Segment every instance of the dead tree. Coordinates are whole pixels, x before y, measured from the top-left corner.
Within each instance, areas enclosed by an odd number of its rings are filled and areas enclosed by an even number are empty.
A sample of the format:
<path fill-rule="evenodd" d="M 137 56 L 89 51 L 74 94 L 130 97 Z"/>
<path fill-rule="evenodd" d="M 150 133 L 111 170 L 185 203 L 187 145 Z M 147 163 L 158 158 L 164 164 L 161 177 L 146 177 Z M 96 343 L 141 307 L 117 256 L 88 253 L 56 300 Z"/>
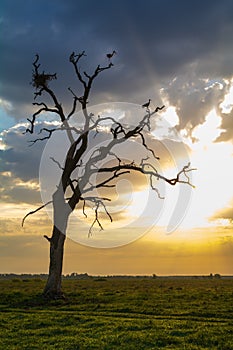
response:
<path fill-rule="evenodd" d="M 28 216 L 40 210 L 50 203 L 53 208 L 53 227 L 51 237 L 43 236 L 48 240 L 50 247 L 50 255 L 49 276 L 44 291 L 44 295 L 49 298 L 59 298 L 63 296 L 61 285 L 64 245 L 66 237 L 66 229 L 70 215 L 81 201 L 83 205 L 83 212 L 85 216 L 85 206 L 89 203 L 95 207 L 95 217 L 89 231 L 90 233 L 94 225 L 98 225 L 102 229 L 100 214 L 100 210 L 104 210 L 112 222 L 112 217 L 108 211 L 106 203 L 111 199 L 93 195 L 93 188 L 109 188 L 109 192 L 114 185 L 114 180 L 126 173 L 139 172 L 149 177 L 152 189 L 158 193 L 158 189 L 153 183 L 158 180 L 162 180 L 171 185 L 182 183 L 191 185 L 188 174 L 192 170 L 189 163 L 173 178 L 169 179 L 159 173 L 153 165 L 149 163 L 148 159 L 142 159 L 140 163 L 122 161 L 114 152 L 114 147 L 125 143 L 129 139 L 138 139 L 152 157 L 159 159 L 147 145 L 144 132 L 150 128 L 150 122 L 154 115 L 165 106 L 158 107 L 153 110 L 148 109 L 136 126 L 130 127 L 125 126 L 110 116 L 104 117 L 96 116 L 88 112 L 87 104 L 94 81 L 99 75 L 113 67 L 112 61 L 105 66 L 98 65 L 92 74 L 82 71 L 79 66 L 80 61 L 86 56 L 84 51 L 78 54 L 72 52 L 69 59 L 82 90 L 82 94 L 78 94 L 69 88 L 73 101 L 70 111 L 66 113 L 53 88 L 50 87 L 50 81 L 58 78 L 55 74 L 50 74 L 40 70 L 39 55 L 36 55 L 33 65 L 33 71 L 32 84 L 35 88 L 34 99 L 49 97 L 51 103 L 37 102 L 32 103 L 38 108 L 29 121 L 29 127 L 24 132 L 34 134 L 37 117 L 48 112 L 53 113 L 60 121 L 61 128 L 43 128 L 44 137 L 34 139 L 32 143 L 49 139 L 56 130 L 64 130 L 67 134 L 70 143 L 62 169 L 60 180 L 50 202 L 43 205 L 35 210 L 28 213 L 23 219 L 23 223 Z M 85 164 L 82 164 L 84 157 L 88 149 L 90 133 L 97 132 L 102 123 L 107 121 L 112 124 L 109 130 L 111 138 L 107 145 L 101 147 L 89 157 Z M 70 126 L 70 119 L 81 105 L 84 121 L 82 127 L 78 129 Z M 109 156 L 115 163 L 110 166 L 97 166 Z M 91 184 L 90 178 L 98 173 L 103 175 L 95 186 Z M 83 168 L 83 174 L 78 179 L 74 177 L 75 171 L 81 163 Z"/>

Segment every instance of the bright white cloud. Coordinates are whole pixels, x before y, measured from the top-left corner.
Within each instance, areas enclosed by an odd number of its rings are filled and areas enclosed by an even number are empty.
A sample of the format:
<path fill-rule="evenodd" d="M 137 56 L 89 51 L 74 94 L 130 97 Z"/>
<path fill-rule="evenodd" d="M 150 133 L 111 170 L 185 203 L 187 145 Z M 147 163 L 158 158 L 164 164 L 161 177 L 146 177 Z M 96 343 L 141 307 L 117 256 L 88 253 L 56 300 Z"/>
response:
<path fill-rule="evenodd" d="M 203 145 L 207 145 L 216 140 L 220 135 L 222 131 L 222 130 L 218 128 L 221 126 L 221 121 L 222 121 L 221 117 L 218 116 L 215 109 L 212 109 L 207 115 L 205 118 L 205 122 L 195 127 L 192 133 L 192 137 L 193 137 L 198 140 L 198 142 L 202 144 Z"/>
<path fill-rule="evenodd" d="M 233 80 L 232 78 L 231 83 L 232 84 L 229 90 L 229 93 L 226 94 L 224 99 L 222 103 L 218 106 L 221 108 L 222 112 L 223 113 L 228 114 L 232 111 L 233 107 Z"/>
<path fill-rule="evenodd" d="M 162 119 L 163 117 L 167 122 L 171 128 L 176 126 L 179 125 L 179 118 L 177 113 L 176 108 L 175 106 L 168 106 L 170 107 L 166 108 L 166 111 L 160 114 Z"/>

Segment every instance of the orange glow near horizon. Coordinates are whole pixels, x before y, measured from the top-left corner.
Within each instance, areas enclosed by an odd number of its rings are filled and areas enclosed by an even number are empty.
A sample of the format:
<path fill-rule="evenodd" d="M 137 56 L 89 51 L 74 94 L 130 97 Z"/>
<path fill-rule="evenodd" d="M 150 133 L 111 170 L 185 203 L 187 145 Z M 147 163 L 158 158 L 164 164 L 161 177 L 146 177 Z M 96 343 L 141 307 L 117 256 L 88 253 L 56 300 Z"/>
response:
<path fill-rule="evenodd" d="M 100 231 L 96 227 L 92 236 L 88 237 L 88 228 L 93 220 L 94 212 L 92 208 L 86 208 L 87 220 L 80 212 L 75 212 L 77 219 L 77 225 L 71 225 L 71 230 L 68 235 L 65 259 L 64 273 L 70 273 L 74 271 L 92 274 L 150 274 L 155 273 L 159 275 L 180 274 L 207 274 L 212 273 L 233 274 L 233 228 L 230 218 L 224 217 L 216 217 L 216 213 L 230 206 L 233 196 L 233 190 L 231 185 L 233 176 L 233 148 L 231 142 L 216 142 L 221 133 L 221 118 L 213 108 L 206 116 L 205 120 L 191 131 L 181 130 L 184 141 L 189 147 L 190 151 L 189 155 L 192 167 L 198 169 L 192 173 L 192 184 L 196 185 L 192 192 L 192 198 L 180 226 L 170 234 L 166 234 L 166 229 L 178 197 L 180 186 L 189 186 L 180 184 L 173 187 L 166 184 L 165 199 L 157 199 L 153 202 L 154 208 L 147 208 L 149 182 L 135 176 L 132 180 L 125 178 L 120 180 L 109 205 L 109 210 L 114 220 L 112 224 L 104 211 L 101 217 L 105 231 Z M 4 254 L 0 259 L 1 272 L 47 272 L 48 260 L 48 242 L 43 238 L 44 234 L 50 235 L 52 224 L 45 211 L 38 212 L 28 218 L 23 229 L 20 223 L 25 214 L 37 208 L 35 203 L 31 205 L 23 202 L 10 203 L 5 196 L 1 205 L 0 227 L 2 232 L 0 239 L 0 246 Z M 120 241 L 125 234 L 135 239 L 137 231 L 140 238 L 129 244 L 110 249 L 96 249 L 74 242 L 71 238 L 76 239 L 78 234 L 77 227 L 80 231 L 83 243 L 87 245 L 91 242 L 100 239 L 104 239 L 105 235 L 110 235 L 110 239 L 114 240 L 114 232 L 119 235 Z M 1 176 L 7 186 L 24 188 L 35 192 L 39 192 L 39 185 L 34 181 L 23 181 L 17 178 L 13 179 L 11 172 L 2 172 Z M 179 125 L 179 119 L 174 106 L 169 106 L 161 116 L 169 123 L 162 132 L 169 126 Z M 177 172 L 176 166 L 169 160 L 162 164 L 167 177 L 173 177 Z M 228 114 L 232 103 L 232 88 L 222 103 L 222 107 Z M 148 223 L 154 220 L 154 226 L 147 227 Z M 158 217 L 152 218 L 155 212 Z M 161 210 L 154 211 L 160 206 Z M 182 164 L 181 158 L 178 165 Z M 153 220 L 148 220 L 149 215 Z M 132 226 L 135 221 L 137 226 Z"/>

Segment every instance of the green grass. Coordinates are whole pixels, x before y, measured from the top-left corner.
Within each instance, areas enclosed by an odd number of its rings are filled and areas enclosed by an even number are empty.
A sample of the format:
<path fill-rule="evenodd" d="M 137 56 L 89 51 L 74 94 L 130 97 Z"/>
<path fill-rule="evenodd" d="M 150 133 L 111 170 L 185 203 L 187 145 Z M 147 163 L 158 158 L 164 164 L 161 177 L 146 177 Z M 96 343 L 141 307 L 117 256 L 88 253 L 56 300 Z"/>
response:
<path fill-rule="evenodd" d="M 40 349 L 78 350 L 89 349 L 111 350 L 118 349 L 126 350 L 155 349 L 208 349 L 229 350 L 233 349 L 233 279 L 212 280 L 206 279 L 116 279 L 64 280 L 63 288 L 68 300 L 48 302 L 40 296 L 45 282 L 40 280 L 0 280 L 0 348 L 5 350 Z"/>

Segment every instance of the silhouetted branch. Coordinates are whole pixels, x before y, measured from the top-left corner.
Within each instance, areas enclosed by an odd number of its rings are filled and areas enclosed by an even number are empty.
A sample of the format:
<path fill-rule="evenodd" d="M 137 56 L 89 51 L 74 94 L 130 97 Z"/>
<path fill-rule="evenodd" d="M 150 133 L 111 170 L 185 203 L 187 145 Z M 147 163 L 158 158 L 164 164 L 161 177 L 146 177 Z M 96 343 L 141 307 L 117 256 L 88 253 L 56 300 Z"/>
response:
<path fill-rule="evenodd" d="M 75 54 L 75 51 L 71 54 L 69 59 L 72 64 L 73 64 L 76 75 L 78 79 L 83 86 L 84 93 L 83 94 L 82 98 L 78 97 L 73 93 L 71 89 L 69 89 L 76 97 L 75 104 L 78 100 L 82 106 L 83 111 L 85 109 L 88 102 L 88 99 L 92 85 L 93 82 L 98 75 L 105 70 L 109 69 L 114 65 L 110 62 L 107 67 L 100 67 L 100 65 L 97 66 L 93 74 L 91 75 L 85 71 L 82 74 L 78 64 L 80 60 L 83 56 L 87 56 L 86 55 L 84 50 L 83 52 L 79 54 Z M 86 118 L 86 120 L 88 116 L 84 111 L 84 114 Z M 83 76 L 84 74 L 85 78 Z"/>
<path fill-rule="evenodd" d="M 65 127 L 64 124 L 59 127 L 53 128 L 54 129 L 44 128 L 46 127 L 41 128 L 39 132 L 38 131 L 38 135 L 44 132 L 44 131 L 48 133 L 48 135 L 40 138 L 36 138 L 35 140 L 29 140 L 28 142 L 32 144 L 34 144 L 39 141 L 42 141 L 50 139 L 53 133 L 58 131 L 62 131 L 65 130 L 71 132 L 69 131 L 73 131 L 77 134 L 79 134 L 82 132 L 77 129 L 78 128 L 72 127 Z M 73 142 L 74 142 L 73 136 L 72 139 L 70 134 L 70 141 Z"/>
<path fill-rule="evenodd" d="M 160 160 L 160 159 L 159 157 L 155 155 L 154 151 L 150 148 L 148 147 L 145 141 L 144 134 L 143 136 L 142 132 L 137 133 L 140 135 L 142 140 L 142 144 L 146 149 L 146 150 L 150 151 L 155 159 Z"/>
<path fill-rule="evenodd" d="M 42 74 L 39 70 L 40 64 L 38 64 L 39 59 L 39 55 L 37 53 L 36 56 L 34 63 L 33 61 L 33 67 L 34 67 L 32 79 L 32 84 L 38 91 L 35 92 L 35 99 L 39 96 L 41 96 L 44 91 L 50 96 L 56 108 L 56 113 L 58 113 L 60 117 L 62 122 L 65 120 L 65 116 L 61 105 L 58 101 L 58 100 L 55 94 L 52 89 L 49 88 L 48 83 L 48 82 L 52 80 L 57 79 L 56 73 L 52 74 L 46 74 L 43 70 Z M 44 107 L 46 108 L 44 103 L 43 102 Z"/>
<path fill-rule="evenodd" d="M 87 216 L 85 212 L 85 205 L 86 201 L 89 201 L 95 204 L 95 208 L 94 209 L 95 213 L 95 217 L 89 229 L 89 233 L 88 235 L 89 237 L 92 233 L 92 229 L 96 223 L 97 223 L 100 228 L 100 230 L 103 230 L 103 227 L 99 219 L 99 210 L 101 206 L 102 206 L 106 214 L 109 218 L 112 223 L 113 220 L 104 203 L 104 201 L 112 201 L 108 198 L 102 197 L 89 196 L 89 197 L 82 198 L 84 197 L 79 198 L 82 199 L 84 201 L 83 206 L 83 212 L 86 218 Z"/>
<path fill-rule="evenodd" d="M 64 170 L 64 169 L 59 162 L 52 157 L 49 158 L 52 160 L 56 165 L 57 163 L 57 167 L 58 166 L 60 170 Z"/>
<path fill-rule="evenodd" d="M 96 167 L 98 162 L 106 158 L 112 151 L 113 147 L 122 143 L 129 139 L 138 137 L 139 136 L 141 138 L 143 146 L 149 151 L 150 151 L 158 161 L 159 157 L 155 156 L 154 152 L 146 145 L 145 139 L 142 133 L 143 130 L 145 126 L 147 126 L 152 115 L 153 115 L 159 110 L 163 109 L 165 107 L 164 106 L 156 108 L 152 113 L 151 113 L 144 116 L 137 126 L 127 131 L 126 132 L 120 122 L 116 124 L 119 126 L 120 133 L 123 133 L 123 136 L 118 138 L 117 135 L 120 134 L 114 131 L 115 130 L 112 131 L 113 135 L 113 139 L 109 142 L 107 146 L 102 146 L 97 149 L 96 148 L 90 157 L 86 165 L 86 177 L 90 176 L 88 175 L 90 170 L 93 165 Z"/>
<path fill-rule="evenodd" d="M 75 52 L 73 52 L 70 56 L 70 61 L 73 65 L 77 76 L 80 82 L 83 84 L 84 88 L 85 89 L 87 85 L 80 72 L 78 65 L 79 60 L 84 56 L 86 56 L 85 51 L 83 51 L 83 52 L 79 54 L 75 54 Z"/>
<path fill-rule="evenodd" d="M 49 139 L 50 139 L 51 136 L 53 132 L 57 131 L 57 129 L 54 129 L 42 128 L 39 133 L 39 134 L 43 132 L 41 131 L 45 131 L 48 132 L 48 135 L 40 138 L 36 138 L 38 139 L 28 141 L 29 143 L 34 144 L 39 141 L 43 141 Z"/>
<path fill-rule="evenodd" d="M 145 169 L 145 166 L 138 166 L 133 163 L 133 162 L 129 164 L 120 164 L 116 166 L 110 167 L 104 167 L 97 170 L 91 170 L 92 173 L 96 172 L 103 173 L 113 172 L 122 170 L 126 170 L 139 172 L 146 175 L 154 177 L 154 178 L 163 180 L 171 185 L 175 185 L 176 183 L 180 183 L 187 184 L 193 187 L 194 188 L 195 186 L 190 183 L 190 177 L 186 174 L 192 171 L 197 169 L 193 168 L 190 168 L 190 163 L 182 168 L 182 170 L 178 173 L 176 177 L 170 179 L 158 173 L 157 170 L 153 169 L 153 171 Z M 187 180 L 183 180 L 182 181 L 181 176 L 183 173 L 186 179 Z"/>
<path fill-rule="evenodd" d="M 165 198 L 161 196 L 159 191 L 158 188 L 153 185 L 153 176 L 151 175 L 149 176 L 150 182 L 150 186 L 153 191 L 155 191 L 160 199 L 164 199 Z"/>
<path fill-rule="evenodd" d="M 119 171 L 114 171 L 114 174 L 107 179 L 104 180 L 95 185 L 92 185 L 86 189 L 84 189 L 83 188 L 82 193 L 86 193 L 91 191 L 95 189 L 96 188 L 107 187 L 111 188 L 115 187 L 115 184 L 111 185 L 107 184 L 122 175 L 124 174 L 128 174 L 131 172 L 129 171 L 125 171 L 117 172 Z"/>
<path fill-rule="evenodd" d="M 28 118 L 26 119 L 30 122 L 31 126 L 25 130 L 24 134 L 28 132 L 32 134 L 34 131 L 35 122 L 37 117 L 38 116 L 43 112 L 49 112 L 59 114 L 59 112 L 58 110 L 53 108 L 49 108 L 45 103 L 41 102 L 42 103 L 33 103 L 33 105 L 42 106 L 44 107 L 42 108 L 41 108 L 34 113 L 31 120 Z"/>
<path fill-rule="evenodd" d="M 73 105 L 71 110 L 67 117 L 67 119 L 68 121 L 70 117 L 75 113 L 77 105 L 77 102 L 79 98 L 77 96 L 70 87 L 68 89 L 71 93 L 73 96 Z"/>
<path fill-rule="evenodd" d="M 45 207 L 53 202 L 52 200 L 48 202 L 34 210 L 29 212 L 29 213 L 26 214 L 22 220 L 22 228 L 27 217 L 39 211 Z"/>
<path fill-rule="evenodd" d="M 33 70 L 32 80 L 32 84 L 36 89 L 36 90 L 40 89 L 38 90 L 40 91 L 36 91 L 34 95 L 35 95 L 34 99 L 36 99 L 39 95 L 40 97 L 43 91 L 44 91 L 47 86 L 48 88 L 48 82 L 52 80 L 57 79 L 56 73 L 52 74 L 45 74 L 45 72 L 40 73 L 39 70 L 40 64 L 38 64 L 39 60 L 39 56 L 37 53 L 35 56 L 35 61 L 33 62 L 34 72 Z"/>
<path fill-rule="evenodd" d="M 103 231 L 103 225 L 102 227 L 100 220 L 99 222 L 98 211 L 100 206 L 100 202 L 98 202 L 96 203 L 95 214 L 95 218 L 89 229 L 89 231 L 88 236 L 90 237 L 92 233 L 92 229 L 96 222 L 99 226 L 101 231 L 102 229 Z"/>
<path fill-rule="evenodd" d="M 184 166 L 182 170 L 177 174 L 176 178 L 170 180 L 169 182 L 171 185 L 175 185 L 176 183 L 180 183 L 187 184 L 194 188 L 196 187 L 194 185 L 190 183 L 190 179 L 188 175 L 186 174 L 192 171 L 197 170 L 196 168 L 190 168 L 191 163 L 189 163 L 185 166 Z M 181 180 L 180 178 L 183 173 L 186 179 L 187 180 Z"/>
<path fill-rule="evenodd" d="M 83 207 L 82 208 L 83 214 L 87 219 L 87 214 L 85 212 L 86 201 L 87 200 L 83 199 Z"/>

